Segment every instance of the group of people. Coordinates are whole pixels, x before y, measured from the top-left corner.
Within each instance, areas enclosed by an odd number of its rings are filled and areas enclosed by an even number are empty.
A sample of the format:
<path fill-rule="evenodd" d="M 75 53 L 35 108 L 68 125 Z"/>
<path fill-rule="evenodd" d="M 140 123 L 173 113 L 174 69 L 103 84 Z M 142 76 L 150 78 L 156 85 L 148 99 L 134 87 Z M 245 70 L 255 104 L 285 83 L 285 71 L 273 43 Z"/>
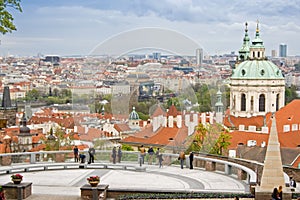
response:
<path fill-rule="evenodd" d="M 155 155 L 158 160 L 158 163 L 160 168 L 162 167 L 163 157 L 160 151 L 160 147 L 159 149 L 158 147 L 156 153 L 153 148 L 154 147 L 150 147 L 147 152 L 149 156 L 148 160 L 148 164 L 151 165 L 153 161 Z M 145 147 L 142 144 L 140 148 L 140 164 L 144 164 L 145 159 L 146 151 Z"/>
<path fill-rule="evenodd" d="M 116 164 L 116 162 L 119 162 L 120 164 L 122 156 L 122 151 L 121 146 L 118 147 L 118 151 L 115 146 L 114 146 L 112 150 L 111 157 L 113 164 Z"/>
<path fill-rule="evenodd" d="M 273 190 L 273 191 L 271 196 L 272 200 L 282 200 L 282 186 L 279 186 L 277 189 L 276 186 Z"/>
<path fill-rule="evenodd" d="M 74 161 L 76 162 L 85 163 L 86 156 L 84 154 L 80 154 L 79 151 L 78 147 L 76 146 L 75 145 L 73 149 L 74 157 Z M 89 157 L 88 165 L 89 164 L 94 163 L 95 155 L 96 151 L 95 151 L 94 147 L 91 146 L 88 151 Z"/>
<path fill-rule="evenodd" d="M 184 151 L 181 151 L 179 154 L 178 160 L 180 161 L 181 169 L 185 168 L 184 167 L 184 163 L 186 158 L 185 155 Z M 189 168 L 192 169 L 193 169 L 193 167 L 194 153 L 192 152 L 190 152 L 189 157 Z"/>

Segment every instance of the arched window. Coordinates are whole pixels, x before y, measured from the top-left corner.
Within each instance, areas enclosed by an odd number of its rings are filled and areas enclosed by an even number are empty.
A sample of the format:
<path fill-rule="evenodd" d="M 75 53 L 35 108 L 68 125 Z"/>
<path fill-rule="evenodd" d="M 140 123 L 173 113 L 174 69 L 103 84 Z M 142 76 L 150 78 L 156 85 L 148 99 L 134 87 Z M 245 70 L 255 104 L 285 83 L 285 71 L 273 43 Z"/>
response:
<path fill-rule="evenodd" d="M 246 111 L 246 95 L 243 93 L 241 96 L 241 111 Z"/>
<path fill-rule="evenodd" d="M 279 94 L 277 94 L 276 97 L 276 111 L 280 110 L 279 109 Z"/>
<path fill-rule="evenodd" d="M 259 97 L 259 112 L 264 112 L 265 110 L 265 95 L 263 94 L 262 93 Z"/>

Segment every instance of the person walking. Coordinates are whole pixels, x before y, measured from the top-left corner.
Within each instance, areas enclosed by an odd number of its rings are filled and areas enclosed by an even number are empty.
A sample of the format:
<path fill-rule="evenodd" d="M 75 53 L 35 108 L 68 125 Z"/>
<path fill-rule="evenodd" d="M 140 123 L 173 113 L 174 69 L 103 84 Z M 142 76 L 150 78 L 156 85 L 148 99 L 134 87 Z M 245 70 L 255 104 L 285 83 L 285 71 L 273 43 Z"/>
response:
<path fill-rule="evenodd" d="M 179 159 L 180 161 L 181 169 L 183 169 L 185 158 L 185 154 L 182 150 L 179 155 L 178 161 Z"/>
<path fill-rule="evenodd" d="M 148 162 L 149 165 L 153 164 L 152 163 L 152 161 L 154 153 L 153 147 L 150 147 L 148 150 L 149 157 Z"/>
<path fill-rule="evenodd" d="M 158 158 L 159 168 L 161 168 L 162 167 L 163 157 L 161 153 L 159 153 L 157 157 Z"/>
<path fill-rule="evenodd" d="M 145 150 L 144 146 L 142 145 L 141 144 L 140 151 L 141 164 L 144 164 Z"/>
<path fill-rule="evenodd" d="M 111 157 L 112 155 L 112 160 L 113 164 L 116 164 L 116 156 L 117 152 L 116 151 L 116 147 L 114 146 L 112 150 L 112 152 Z"/>
<path fill-rule="evenodd" d="M 88 164 L 94 163 L 94 159 L 95 151 L 94 147 L 91 146 L 89 149 L 88 154 L 89 152 L 89 160 Z"/>
<path fill-rule="evenodd" d="M 74 160 L 75 162 L 79 162 L 79 150 L 77 146 L 74 146 L 73 150 L 74 156 Z"/>
<path fill-rule="evenodd" d="M 193 169 L 193 165 L 194 153 L 192 152 L 191 151 L 189 155 L 190 169 Z"/>
<path fill-rule="evenodd" d="M 122 156 L 122 151 L 121 146 L 119 146 L 118 151 L 118 161 L 120 164 Z"/>

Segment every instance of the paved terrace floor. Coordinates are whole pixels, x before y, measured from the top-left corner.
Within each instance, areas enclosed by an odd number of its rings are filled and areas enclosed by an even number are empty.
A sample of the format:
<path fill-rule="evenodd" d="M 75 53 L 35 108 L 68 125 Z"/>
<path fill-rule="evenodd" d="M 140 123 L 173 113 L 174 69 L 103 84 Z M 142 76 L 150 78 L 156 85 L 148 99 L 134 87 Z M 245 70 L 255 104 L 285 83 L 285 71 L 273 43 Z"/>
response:
<path fill-rule="evenodd" d="M 87 183 L 86 178 L 92 175 L 97 175 L 101 177 L 101 184 L 109 184 L 109 188 L 134 189 L 141 189 L 145 190 L 149 189 L 162 190 L 195 191 L 218 192 L 235 192 L 242 193 L 249 190 L 244 181 L 237 180 L 233 177 L 218 173 L 205 171 L 201 169 L 195 169 L 191 170 L 187 168 L 182 169 L 178 166 L 164 166 L 160 168 L 156 165 L 149 165 L 145 164 L 146 170 L 145 172 L 139 172 L 127 170 L 95 169 L 75 169 L 22 172 L 24 182 L 32 182 L 32 194 L 27 200 L 40 200 L 49 199 L 58 200 L 62 199 L 67 200 L 75 200 L 80 199 L 80 187 Z M 0 176 L 0 183 L 3 184 L 10 182 L 10 178 L 11 174 L 5 174 Z"/>

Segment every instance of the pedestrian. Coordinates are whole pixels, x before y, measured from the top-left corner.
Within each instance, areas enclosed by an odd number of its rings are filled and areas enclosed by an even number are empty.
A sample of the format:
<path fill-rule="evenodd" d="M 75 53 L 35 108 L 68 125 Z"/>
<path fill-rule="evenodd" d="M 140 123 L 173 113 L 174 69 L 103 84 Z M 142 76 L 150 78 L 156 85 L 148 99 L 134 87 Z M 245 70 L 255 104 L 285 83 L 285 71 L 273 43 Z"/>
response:
<path fill-rule="evenodd" d="M 122 151 L 121 146 L 119 146 L 118 151 L 118 161 L 120 164 L 122 156 Z"/>
<path fill-rule="evenodd" d="M 163 156 L 160 152 L 158 155 L 159 168 L 163 167 L 162 166 L 162 162 L 165 160 L 163 160 Z"/>
<path fill-rule="evenodd" d="M 282 188 L 281 184 L 278 188 L 279 198 L 282 200 L 282 192 L 283 194 L 282 190 Z"/>
<path fill-rule="evenodd" d="M 159 161 L 160 148 L 157 148 L 157 151 L 155 153 L 156 159 Z"/>
<path fill-rule="evenodd" d="M 190 169 L 193 169 L 193 165 L 194 153 L 192 152 L 191 151 L 189 157 L 190 165 Z"/>
<path fill-rule="evenodd" d="M 290 177 L 290 187 L 296 188 L 296 182 L 293 177 Z"/>
<path fill-rule="evenodd" d="M 234 200 L 239 200 L 239 198 L 240 197 L 236 196 L 235 195 Z"/>
<path fill-rule="evenodd" d="M 94 159 L 95 151 L 94 147 L 91 146 L 89 149 L 88 154 L 89 152 L 89 160 L 88 164 L 94 163 Z"/>
<path fill-rule="evenodd" d="M 185 160 L 185 154 L 182 150 L 179 155 L 178 160 L 180 160 L 181 169 L 183 169 L 184 162 Z"/>
<path fill-rule="evenodd" d="M 73 150 L 74 156 L 74 160 L 75 162 L 79 162 L 79 157 L 78 159 L 79 154 L 79 150 L 77 146 L 74 146 Z"/>
<path fill-rule="evenodd" d="M 149 165 L 153 164 L 152 163 L 152 161 L 154 153 L 153 147 L 151 146 L 148 150 L 149 157 L 148 162 Z"/>
<path fill-rule="evenodd" d="M 85 163 L 85 159 L 87 157 L 83 154 L 79 154 L 80 163 Z"/>
<path fill-rule="evenodd" d="M 144 146 L 142 145 L 141 144 L 140 151 L 141 164 L 144 164 L 145 150 Z"/>
<path fill-rule="evenodd" d="M 271 196 L 272 200 L 280 200 L 278 190 L 276 187 L 273 189 L 272 195 Z"/>
<path fill-rule="evenodd" d="M 112 154 L 111 155 L 113 163 L 114 165 L 116 162 L 116 155 L 117 151 L 116 153 L 116 147 L 114 146 L 112 150 Z"/>

